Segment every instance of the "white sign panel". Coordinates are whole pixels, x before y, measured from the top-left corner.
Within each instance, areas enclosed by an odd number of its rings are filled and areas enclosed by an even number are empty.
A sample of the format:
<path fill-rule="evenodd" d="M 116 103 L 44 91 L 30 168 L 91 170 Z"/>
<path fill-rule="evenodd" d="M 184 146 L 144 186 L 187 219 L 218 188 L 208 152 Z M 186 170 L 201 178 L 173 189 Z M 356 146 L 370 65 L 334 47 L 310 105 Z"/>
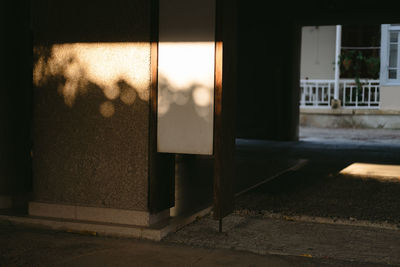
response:
<path fill-rule="evenodd" d="M 215 0 L 160 0 L 160 5 L 158 67 L 158 129 L 157 135 L 158 147 L 158 152 L 211 155 L 213 151 L 214 86 L 215 44 Z"/>

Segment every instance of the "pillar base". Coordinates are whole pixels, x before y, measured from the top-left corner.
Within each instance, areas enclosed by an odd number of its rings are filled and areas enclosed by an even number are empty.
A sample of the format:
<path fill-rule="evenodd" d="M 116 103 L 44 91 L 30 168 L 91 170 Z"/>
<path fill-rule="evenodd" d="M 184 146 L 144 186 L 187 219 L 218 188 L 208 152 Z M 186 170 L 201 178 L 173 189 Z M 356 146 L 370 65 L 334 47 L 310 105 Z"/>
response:
<path fill-rule="evenodd" d="M 88 221 L 104 223 L 110 223 L 137 226 L 151 226 L 161 221 L 169 219 L 170 214 L 170 210 L 168 209 L 158 213 L 152 214 L 146 211 L 140 211 L 117 209 L 109 208 L 89 207 L 81 206 L 50 203 L 36 202 L 29 202 L 29 215 L 34 216 L 56 218 L 83 221 Z"/>
<path fill-rule="evenodd" d="M 170 233 L 178 230 L 201 217 L 205 216 L 211 212 L 212 207 L 207 208 L 196 212 L 183 215 L 176 217 L 172 217 L 167 220 L 159 222 L 151 227 L 132 225 L 86 221 L 74 219 L 69 219 L 42 217 L 10 214 L 2 212 L 0 212 L 0 222 L 3 221 L 17 225 L 39 228 L 50 229 L 88 235 L 109 236 L 133 238 L 139 238 L 159 241 Z M 66 206 L 68 205 L 49 204 L 45 203 L 31 202 L 30 205 L 30 212 L 37 213 L 39 212 L 38 208 L 46 209 L 40 213 L 43 214 L 45 211 L 50 212 L 50 208 L 54 209 L 61 206 Z M 60 212 L 65 212 L 65 207 L 61 207 Z"/>

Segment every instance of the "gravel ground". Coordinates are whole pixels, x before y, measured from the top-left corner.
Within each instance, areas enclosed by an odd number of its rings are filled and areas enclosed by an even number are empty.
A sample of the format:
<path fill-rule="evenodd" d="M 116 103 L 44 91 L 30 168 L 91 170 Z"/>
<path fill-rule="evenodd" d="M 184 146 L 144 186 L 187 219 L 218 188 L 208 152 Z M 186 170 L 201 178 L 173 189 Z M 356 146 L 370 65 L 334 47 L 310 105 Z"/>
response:
<path fill-rule="evenodd" d="M 239 251 L 248 251 L 263 255 L 292 255 L 321 260 L 320 267 L 325 263 L 329 263 L 333 266 L 371 266 L 377 265 L 400 266 L 400 231 L 357 226 L 326 224 L 247 216 L 230 215 L 223 219 L 223 232 L 218 234 L 218 223 L 210 217 L 203 218 L 191 224 L 177 232 L 168 236 L 163 242 L 182 244 L 191 246 L 213 248 L 221 248 Z M 301 266 L 300 261 L 297 266 Z"/>
<path fill-rule="evenodd" d="M 188 245 L 215 248 L 226 248 L 249 251 L 259 254 L 298 255 L 326 260 L 332 259 L 346 261 L 341 263 L 335 262 L 333 266 L 344 264 L 351 266 L 367 266 L 371 264 L 387 264 L 393 266 L 400 266 L 400 178 L 384 182 L 373 178 L 368 179 L 339 174 L 341 170 L 356 162 L 400 165 L 400 131 L 386 130 L 323 129 L 301 128 L 300 132 L 301 142 L 280 142 L 238 139 L 236 143 L 236 160 L 242 164 L 237 163 L 236 178 L 241 184 L 245 180 L 252 181 L 266 179 L 272 174 L 268 171 L 277 171 L 300 160 L 307 160 L 306 164 L 299 169 L 289 171 L 264 184 L 237 197 L 234 214 L 223 219 L 223 233 L 218 233 L 218 223 L 210 217 L 203 218 L 167 237 L 165 241 Z M 317 222 L 307 221 L 311 218 Z"/>
<path fill-rule="evenodd" d="M 310 164 L 297 172 L 291 172 L 259 187 L 246 194 L 239 197 L 236 201 L 236 211 L 245 210 L 263 212 L 278 213 L 289 216 L 300 215 L 358 220 L 367 220 L 373 222 L 386 222 L 400 225 L 400 182 L 383 182 L 372 179 L 360 179 L 349 176 L 331 173 L 323 174 L 313 172 L 312 166 L 318 165 L 321 168 L 329 168 L 328 164 L 312 162 Z"/>
<path fill-rule="evenodd" d="M 400 225 L 400 174 L 398 179 L 385 182 L 375 179 L 362 179 L 351 176 L 338 174 L 341 170 L 353 163 L 357 162 L 400 165 L 400 130 L 372 129 L 325 129 L 307 128 L 301 127 L 300 132 L 301 142 L 277 142 L 250 140 L 237 140 L 237 153 L 240 157 L 267 158 L 273 158 L 285 161 L 296 159 L 305 159 L 309 162 L 299 170 L 286 173 L 236 199 L 236 212 L 249 211 L 253 214 L 260 213 L 277 213 L 290 216 L 295 215 L 300 215 L 358 220 L 365 220 L 373 222 L 386 222 Z M 247 179 L 242 170 L 240 179 Z"/>

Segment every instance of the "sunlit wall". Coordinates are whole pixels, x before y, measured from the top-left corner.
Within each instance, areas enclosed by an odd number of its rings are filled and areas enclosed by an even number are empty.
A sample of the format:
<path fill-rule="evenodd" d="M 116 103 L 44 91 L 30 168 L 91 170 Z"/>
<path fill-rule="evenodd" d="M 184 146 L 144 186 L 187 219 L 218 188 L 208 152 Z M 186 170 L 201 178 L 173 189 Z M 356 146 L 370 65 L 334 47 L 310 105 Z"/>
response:
<path fill-rule="evenodd" d="M 150 68 L 150 42 L 94 42 L 80 43 L 38 44 L 34 50 L 33 82 L 34 86 L 34 146 L 33 153 L 35 201 L 52 202 L 89 206 L 139 210 L 148 210 L 148 164 Z"/>
<path fill-rule="evenodd" d="M 149 95 L 149 43 L 73 43 L 71 44 L 55 44 L 49 49 L 41 47 L 36 47 L 34 52 L 37 57 L 33 72 L 33 79 L 36 86 L 42 85 L 54 77 L 62 77 L 63 81 L 58 86 L 57 91 L 63 98 L 66 105 L 72 108 L 78 97 L 87 93 L 89 83 L 96 85 L 104 93 L 104 102 L 99 107 L 99 113 L 105 117 L 111 117 L 114 112 L 113 101 L 119 100 L 128 105 L 132 105 L 137 97 L 144 101 L 148 101 Z"/>
<path fill-rule="evenodd" d="M 163 0 L 160 3 L 158 78 L 158 152 L 193 154 L 204 154 L 209 155 L 213 153 L 213 127 L 214 105 L 215 39 L 215 0 L 209 0 L 205 1 Z"/>

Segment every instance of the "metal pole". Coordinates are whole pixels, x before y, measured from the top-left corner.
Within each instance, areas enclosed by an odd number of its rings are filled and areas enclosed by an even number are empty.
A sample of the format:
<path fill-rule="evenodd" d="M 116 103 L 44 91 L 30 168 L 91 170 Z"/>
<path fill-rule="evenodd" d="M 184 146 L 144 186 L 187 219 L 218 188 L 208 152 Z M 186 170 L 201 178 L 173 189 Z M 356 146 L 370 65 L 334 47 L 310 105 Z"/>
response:
<path fill-rule="evenodd" d="M 339 100 L 339 87 L 340 67 L 339 62 L 340 58 L 341 44 L 341 25 L 336 25 L 336 42 L 335 61 L 335 75 L 334 94 L 334 98 L 335 100 Z"/>

